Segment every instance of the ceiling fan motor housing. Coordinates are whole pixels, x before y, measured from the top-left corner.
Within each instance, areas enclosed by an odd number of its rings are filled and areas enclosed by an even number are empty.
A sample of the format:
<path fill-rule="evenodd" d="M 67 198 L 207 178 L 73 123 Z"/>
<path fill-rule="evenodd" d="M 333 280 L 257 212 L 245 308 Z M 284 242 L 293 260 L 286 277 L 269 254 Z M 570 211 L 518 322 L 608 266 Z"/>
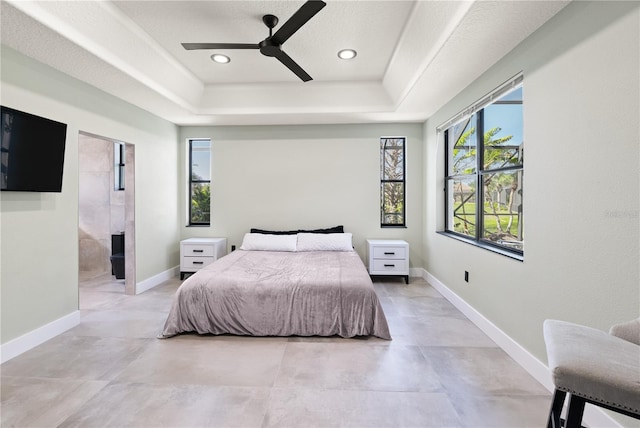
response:
<path fill-rule="evenodd" d="M 272 42 L 270 38 L 268 38 L 259 43 L 260 52 L 265 56 L 274 57 L 278 55 L 281 51 L 281 45 Z"/>

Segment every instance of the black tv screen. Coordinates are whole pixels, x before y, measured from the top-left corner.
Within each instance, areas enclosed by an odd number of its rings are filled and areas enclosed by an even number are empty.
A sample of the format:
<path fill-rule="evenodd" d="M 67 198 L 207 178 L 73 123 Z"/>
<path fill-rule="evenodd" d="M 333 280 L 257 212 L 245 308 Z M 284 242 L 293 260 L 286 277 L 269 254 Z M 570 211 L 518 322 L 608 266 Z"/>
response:
<path fill-rule="evenodd" d="M 0 187 L 2 191 L 61 192 L 62 184 L 65 144 L 67 125 L 62 123 L 6 107 L 0 105 L 0 111 L 2 127 L 0 150 Z"/>

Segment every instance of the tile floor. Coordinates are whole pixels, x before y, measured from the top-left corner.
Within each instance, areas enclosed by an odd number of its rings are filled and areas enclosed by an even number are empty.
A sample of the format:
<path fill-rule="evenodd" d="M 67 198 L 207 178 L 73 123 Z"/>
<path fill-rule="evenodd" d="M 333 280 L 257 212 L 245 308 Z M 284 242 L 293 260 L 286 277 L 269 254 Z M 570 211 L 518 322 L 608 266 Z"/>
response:
<path fill-rule="evenodd" d="M 180 281 L 173 279 L 138 296 L 123 295 L 124 283 L 108 276 L 84 281 L 80 289 L 81 325 L 1 365 L 1 427 L 35 427 L 339 427 L 544 427 L 551 395 L 425 281 L 414 277 L 408 286 L 399 279 L 376 280 L 374 284 L 387 315 L 393 340 L 325 338 L 265 338 L 183 335 L 164 340 L 156 339 Z"/>

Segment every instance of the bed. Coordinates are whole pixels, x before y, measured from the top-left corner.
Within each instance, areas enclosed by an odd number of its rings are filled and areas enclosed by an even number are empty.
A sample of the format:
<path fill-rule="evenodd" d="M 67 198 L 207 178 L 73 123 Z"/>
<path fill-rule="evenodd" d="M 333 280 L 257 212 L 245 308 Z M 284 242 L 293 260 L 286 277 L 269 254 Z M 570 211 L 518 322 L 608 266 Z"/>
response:
<path fill-rule="evenodd" d="M 250 233 L 246 235 L 241 248 L 221 258 L 190 276 L 176 291 L 169 314 L 160 337 L 167 338 L 181 333 L 194 332 L 201 334 L 226 334 L 260 336 L 339 336 L 343 337 L 374 336 L 387 340 L 391 339 L 386 318 L 369 276 L 360 258 L 351 246 L 351 234 L 322 234 L 266 235 Z"/>

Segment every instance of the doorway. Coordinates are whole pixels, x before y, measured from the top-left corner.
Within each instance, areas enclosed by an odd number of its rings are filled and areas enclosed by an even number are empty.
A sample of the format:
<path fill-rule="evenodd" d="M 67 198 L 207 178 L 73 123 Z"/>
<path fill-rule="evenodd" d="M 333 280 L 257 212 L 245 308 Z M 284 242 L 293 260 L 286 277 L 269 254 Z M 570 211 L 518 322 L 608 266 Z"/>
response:
<path fill-rule="evenodd" d="M 79 254 L 79 283 L 81 288 L 90 288 L 95 291 L 136 295 L 135 258 L 135 145 L 103 137 L 81 132 L 79 136 L 78 152 L 79 166 L 78 236 Z"/>

